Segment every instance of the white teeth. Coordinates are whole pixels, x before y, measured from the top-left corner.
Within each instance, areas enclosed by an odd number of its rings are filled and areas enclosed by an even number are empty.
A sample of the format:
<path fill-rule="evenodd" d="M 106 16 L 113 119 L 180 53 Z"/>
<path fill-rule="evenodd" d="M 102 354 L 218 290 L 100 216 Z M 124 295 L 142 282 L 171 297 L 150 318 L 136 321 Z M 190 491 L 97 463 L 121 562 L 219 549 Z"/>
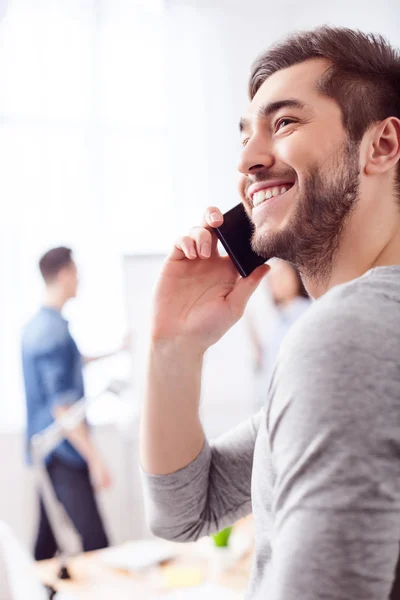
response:
<path fill-rule="evenodd" d="M 261 190 L 253 195 L 253 206 L 255 207 L 259 205 L 265 201 L 273 197 L 276 197 L 287 192 L 290 187 L 286 187 L 284 186 L 280 188 L 276 185 L 275 187 Z"/>
<path fill-rule="evenodd" d="M 253 205 L 256 206 L 264 201 L 266 196 L 266 191 L 264 190 L 262 190 L 254 194 L 253 201 Z"/>
<path fill-rule="evenodd" d="M 258 194 L 258 201 L 261 202 L 265 200 L 265 196 L 266 192 L 265 190 L 261 190 Z"/>
<path fill-rule="evenodd" d="M 280 189 L 278 187 L 274 187 L 272 190 L 272 193 L 273 197 L 278 197 L 276 196 L 280 195 Z"/>

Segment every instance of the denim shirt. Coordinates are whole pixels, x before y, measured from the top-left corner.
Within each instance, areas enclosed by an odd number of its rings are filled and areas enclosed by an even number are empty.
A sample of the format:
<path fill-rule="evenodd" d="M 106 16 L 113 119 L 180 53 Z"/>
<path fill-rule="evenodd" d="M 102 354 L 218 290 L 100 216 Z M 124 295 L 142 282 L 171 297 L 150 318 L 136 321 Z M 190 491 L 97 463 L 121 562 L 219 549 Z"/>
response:
<path fill-rule="evenodd" d="M 42 431 L 54 421 L 53 411 L 56 406 L 67 406 L 73 404 L 84 396 L 84 387 L 82 371 L 82 359 L 76 344 L 69 331 L 68 323 L 57 310 L 47 307 L 42 307 L 38 314 L 25 326 L 22 337 L 22 361 L 27 411 L 27 430 L 28 462 L 32 462 L 28 451 L 32 436 Z M 65 463 L 73 467 L 82 468 L 86 466 L 86 462 L 68 441 L 64 440 L 47 458 L 48 463 L 54 454 Z"/>

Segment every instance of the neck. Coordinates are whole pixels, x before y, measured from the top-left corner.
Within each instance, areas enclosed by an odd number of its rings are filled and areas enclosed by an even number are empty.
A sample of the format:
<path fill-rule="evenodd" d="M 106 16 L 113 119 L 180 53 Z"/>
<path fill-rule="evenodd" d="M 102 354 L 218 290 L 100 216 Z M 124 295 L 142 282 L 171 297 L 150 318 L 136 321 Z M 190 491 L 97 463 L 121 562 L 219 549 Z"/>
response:
<path fill-rule="evenodd" d="M 57 310 L 61 312 L 68 299 L 62 291 L 58 288 L 49 286 L 46 291 L 44 302 L 44 306 Z"/>
<path fill-rule="evenodd" d="M 393 204 L 395 210 L 390 214 L 360 215 L 354 217 L 344 230 L 339 249 L 332 265 L 329 276 L 323 281 L 313 277 L 307 277 L 307 273 L 303 273 L 304 284 L 309 294 L 314 298 L 318 298 L 337 285 L 348 282 L 363 275 L 372 268 L 380 266 L 390 266 L 400 264 L 400 216 L 398 206 Z"/>

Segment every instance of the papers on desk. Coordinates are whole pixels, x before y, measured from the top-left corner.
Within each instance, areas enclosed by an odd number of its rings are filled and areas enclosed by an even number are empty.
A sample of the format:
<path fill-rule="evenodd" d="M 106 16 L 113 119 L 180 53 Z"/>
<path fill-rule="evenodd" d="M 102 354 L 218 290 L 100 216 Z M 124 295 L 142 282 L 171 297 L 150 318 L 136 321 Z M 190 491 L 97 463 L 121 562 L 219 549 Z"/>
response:
<path fill-rule="evenodd" d="M 182 589 L 158 596 L 153 600 L 203 600 L 207 597 L 207 600 L 243 600 L 243 594 L 239 593 L 216 584 L 205 584 L 200 586 L 187 589 Z"/>
<path fill-rule="evenodd" d="M 129 542 L 116 548 L 109 548 L 99 552 L 99 557 L 101 561 L 109 567 L 133 572 L 157 565 L 167 560 L 174 559 L 177 555 L 177 550 L 172 544 L 159 540 L 140 540 L 142 541 Z"/>
<path fill-rule="evenodd" d="M 167 588 L 172 589 L 199 586 L 202 582 L 203 578 L 201 569 L 193 567 L 191 568 L 185 565 L 170 565 L 165 567 L 162 574 Z"/>

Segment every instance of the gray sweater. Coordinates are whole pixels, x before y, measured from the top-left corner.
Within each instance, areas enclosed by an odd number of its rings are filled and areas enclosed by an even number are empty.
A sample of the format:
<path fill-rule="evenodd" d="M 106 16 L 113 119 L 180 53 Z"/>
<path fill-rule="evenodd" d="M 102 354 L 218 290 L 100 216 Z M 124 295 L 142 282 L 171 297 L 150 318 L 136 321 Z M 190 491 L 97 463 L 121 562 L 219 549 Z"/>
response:
<path fill-rule="evenodd" d="M 169 539 L 189 541 L 214 532 L 253 511 L 255 527 L 255 555 L 247 596 L 249 600 L 383 600 L 400 597 L 391 594 L 399 552 L 400 532 L 400 266 L 374 268 L 361 278 L 335 288 L 315 303 L 294 326 L 281 348 L 266 407 L 252 418 L 212 443 L 206 442 L 199 456 L 190 464 L 176 473 L 158 476 L 143 473 L 148 520 L 155 534 Z"/>

